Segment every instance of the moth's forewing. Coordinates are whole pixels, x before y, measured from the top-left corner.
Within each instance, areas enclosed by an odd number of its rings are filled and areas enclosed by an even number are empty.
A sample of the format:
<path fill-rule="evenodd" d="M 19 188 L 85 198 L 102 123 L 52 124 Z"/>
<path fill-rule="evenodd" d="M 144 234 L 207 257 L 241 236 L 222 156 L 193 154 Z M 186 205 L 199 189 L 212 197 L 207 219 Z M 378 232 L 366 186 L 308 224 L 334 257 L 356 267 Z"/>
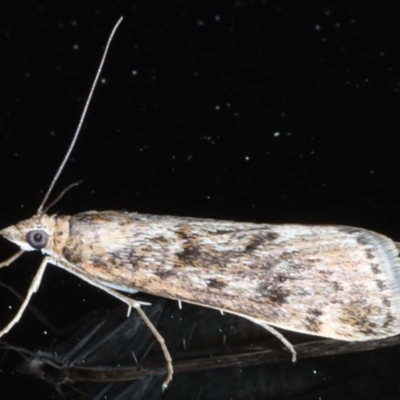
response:
<path fill-rule="evenodd" d="M 400 298 L 400 266 L 398 253 L 392 240 L 380 234 L 362 229 L 342 226 L 273 225 L 125 213 L 108 211 L 104 212 L 87 212 L 68 217 L 68 229 L 61 249 L 60 238 L 54 246 L 65 260 L 104 284 L 130 291 L 134 289 L 160 296 L 224 310 L 290 330 L 345 340 L 368 340 L 392 336 L 400 333 L 400 313 L 398 305 Z"/>

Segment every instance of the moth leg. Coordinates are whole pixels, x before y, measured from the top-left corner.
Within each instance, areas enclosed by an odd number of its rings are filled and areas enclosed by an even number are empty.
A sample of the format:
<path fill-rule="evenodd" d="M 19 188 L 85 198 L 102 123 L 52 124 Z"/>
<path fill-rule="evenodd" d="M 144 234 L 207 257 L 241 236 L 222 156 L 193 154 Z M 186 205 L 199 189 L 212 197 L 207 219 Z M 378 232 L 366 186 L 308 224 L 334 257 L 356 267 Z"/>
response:
<path fill-rule="evenodd" d="M 279 332 L 269 325 L 262 321 L 245 316 L 244 317 L 253 322 L 261 326 L 280 340 L 288 349 L 291 352 L 292 356 L 292 362 L 296 362 L 297 358 L 297 353 L 292 344 Z"/>
<path fill-rule="evenodd" d="M 17 259 L 25 252 L 24 250 L 20 250 L 8 259 L 0 263 L 0 268 L 6 267 L 7 266 L 14 262 Z"/>
<path fill-rule="evenodd" d="M 167 376 L 163 384 L 164 391 L 168 386 L 169 382 L 172 380 L 173 374 L 173 370 L 172 359 L 170 355 L 169 351 L 162 336 L 148 318 L 147 316 L 141 308 L 137 308 L 138 313 L 139 313 L 145 322 L 148 327 L 156 338 L 160 345 L 164 354 L 167 364 Z"/>
<path fill-rule="evenodd" d="M 163 384 L 164 390 L 168 385 L 172 379 L 173 373 L 172 359 L 165 343 L 164 339 L 141 308 L 141 305 L 147 305 L 150 303 L 140 302 L 135 300 L 121 293 L 102 283 L 90 278 L 84 273 L 80 271 L 71 264 L 59 259 L 51 262 L 62 268 L 79 277 L 90 284 L 104 291 L 128 305 L 128 316 L 131 308 L 135 308 L 142 318 L 159 343 L 163 352 L 167 365 L 167 376 Z"/>
<path fill-rule="evenodd" d="M 164 355 L 167 365 L 167 376 L 163 384 L 163 387 L 165 390 L 172 379 L 173 375 L 173 370 L 172 359 L 164 339 L 157 329 L 144 312 L 141 308 L 141 303 L 112 289 L 106 286 L 97 284 L 94 286 L 97 286 L 105 291 L 128 305 L 129 309 L 135 308 L 147 326 L 153 334 L 160 345 Z"/>
<path fill-rule="evenodd" d="M 38 270 L 30 286 L 27 294 L 23 302 L 14 318 L 10 322 L 4 329 L 0 331 L 0 338 L 9 331 L 20 319 L 23 313 L 27 307 L 32 296 L 38 289 L 42 279 L 47 264 L 52 262 L 52 257 L 45 257 L 42 261 Z M 15 254 L 13 259 L 17 258 Z"/>
<path fill-rule="evenodd" d="M 164 390 L 171 381 L 174 370 L 172 366 L 172 359 L 164 340 L 164 339 L 153 324 L 147 317 L 143 310 L 139 307 L 142 305 L 146 305 L 150 304 L 135 300 L 107 286 L 102 283 L 92 279 L 75 267 L 74 265 L 59 259 L 53 259 L 52 263 L 69 272 L 72 274 L 77 276 L 87 283 L 100 289 L 128 305 L 128 317 L 131 308 L 135 308 L 157 340 L 161 347 L 161 349 L 164 354 L 165 360 L 167 363 L 167 376 L 163 384 Z"/>

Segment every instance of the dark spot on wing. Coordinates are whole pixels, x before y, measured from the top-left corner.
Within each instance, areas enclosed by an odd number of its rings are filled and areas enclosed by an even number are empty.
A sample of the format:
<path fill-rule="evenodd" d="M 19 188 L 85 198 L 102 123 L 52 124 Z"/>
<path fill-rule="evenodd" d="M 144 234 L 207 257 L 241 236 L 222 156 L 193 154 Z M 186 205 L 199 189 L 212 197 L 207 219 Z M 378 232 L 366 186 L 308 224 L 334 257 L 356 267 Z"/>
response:
<path fill-rule="evenodd" d="M 387 312 L 385 321 L 383 325 L 384 328 L 385 326 L 385 328 L 389 326 L 392 326 L 394 322 L 394 319 L 391 313 L 389 312 Z M 389 305 L 388 305 L 390 308 L 390 301 L 388 301 Z"/>
<path fill-rule="evenodd" d="M 311 332 L 319 332 L 321 324 L 321 322 L 318 317 L 315 317 L 311 315 L 309 315 L 305 317 L 305 325 L 308 331 Z"/>
<path fill-rule="evenodd" d="M 282 274 L 278 274 L 275 276 L 275 280 L 281 283 L 285 282 L 287 279 L 288 278 L 284 275 Z"/>
<path fill-rule="evenodd" d="M 263 230 L 265 231 L 260 231 L 253 234 L 252 234 L 248 240 L 247 244 L 245 246 L 245 252 L 250 252 L 254 251 L 257 247 L 264 245 L 267 242 L 272 242 L 278 238 L 279 234 L 275 232 L 271 231 L 269 231 Z"/>
<path fill-rule="evenodd" d="M 335 281 L 333 282 L 332 283 L 332 284 L 334 292 L 338 292 L 343 291 L 343 288 L 341 284 L 336 281 Z"/>
<path fill-rule="evenodd" d="M 366 258 L 370 260 L 375 258 L 374 254 L 372 250 L 373 249 L 367 248 L 366 250 L 365 248 Z"/>
<path fill-rule="evenodd" d="M 184 249 L 175 253 L 176 261 L 175 259 L 174 266 L 177 268 L 181 268 L 189 266 L 196 268 L 207 268 L 205 269 L 213 268 L 224 268 L 224 265 L 231 256 L 230 252 L 218 253 L 211 250 L 206 246 L 199 246 L 197 240 L 187 240 L 182 247 Z"/>
<path fill-rule="evenodd" d="M 92 255 L 90 258 L 90 260 L 92 263 L 94 267 L 99 268 L 107 268 L 107 263 L 105 262 L 103 257 L 99 256 Z"/>
<path fill-rule="evenodd" d="M 351 329 L 360 333 L 363 335 L 373 337 L 376 335 L 376 324 L 370 320 L 370 316 L 374 314 L 373 313 L 371 306 L 367 306 L 359 302 L 354 303 L 342 307 L 342 314 L 340 320 L 344 325 L 352 327 Z"/>
<path fill-rule="evenodd" d="M 382 291 L 386 289 L 386 287 L 385 283 L 381 280 L 378 279 L 377 281 L 377 285 L 380 291 Z"/>
<path fill-rule="evenodd" d="M 161 235 L 159 236 L 157 236 L 153 238 L 153 241 L 159 243 L 169 243 L 169 241 L 165 236 Z"/>
<path fill-rule="evenodd" d="M 279 238 L 279 234 L 275 232 L 268 232 L 266 236 L 266 240 L 271 241 L 273 241 Z"/>
<path fill-rule="evenodd" d="M 218 279 L 211 279 L 206 282 L 208 287 L 211 288 L 217 289 L 221 289 L 225 288 L 226 284 L 225 282 L 217 280 Z"/>
<path fill-rule="evenodd" d="M 165 270 L 161 268 L 158 268 L 156 272 L 157 276 L 159 276 L 161 280 L 162 279 L 166 279 L 172 276 L 176 275 L 176 273 L 173 269 L 169 270 Z"/>
<path fill-rule="evenodd" d="M 188 245 L 190 246 L 184 247 L 183 251 L 180 252 L 176 254 L 178 258 L 182 260 L 186 264 L 192 264 L 194 260 L 198 260 L 201 256 L 201 252 L 200 252 L 198 247 L 196 246 Z"/>
<path fill-rule="evenodd" d="M 357 239 L 356 237 L 357 243 L 359 243 L 362 247 L 370 245 L 370 241 L 369 241 L 362 235 L 357 235 Z"/>
<path fill-rule="evenodd" d="M 290 293 L 291 292 L 286 289 L 280 288 L 279 286 L 269 283 L 263 283 L 259 285 L 258 286 L 258 290 L 257 288 L 258 293 L 269 301 L 278 304 L 276 305 L 281 305 L 285 303 L 286 303 L 286 299 L 289 295 L 290 297 Z"/>
<path fill-rule="evenodd" d="M 188 225 L 178 225 L 180 226 L 176 229 L 176 233 L 178 237 L 178 238 L 184 241 L 188 240 L 188 239 L 192 238 L 192 230 L 190 226 Z"/>
<path fill-rule="evenodd" d="M 320 330 L 321 323 L 320 318 L 323 314 L 319 309 L 315 308 L 309 308 L 307 311 L 307 315 L 305 319 L 305 324 L 308 331 L 313 332 L 319 332 Z"/>
<path fill-rule="evenodd" d="M 380 268 L 378 264 L 372 264 L 371 269 L 372 267 L 372 272 L 375 274 L 380 274 L 381 272 Z"/>
<path fill-rule="evenodd" d="M 323 314 L 319 309 L 313 308 L 309 308 L 307 312 L 315 317 L 319 317 L 323 315 Z"/>
<path fill-rule="evenodd" d="M 263 239 L 259 236 L 257 235 L 250 237 L 250 238 L 245 246 L 244 252 L 251 252 L 253 251 L 263 243 Z"/>
<path fill-rule="evenodd" d="M 137 257 L 135 249 L 133 247 L 129 249 L 128 253 L 128 257 L 130 261 L 132 261 Z"/>
<path fill-rule="evenodd" d="M 385 298 L 383 301 L 383 304 L 387 307 L 391 307 L 391 303 L 389 299 Z"/>
<path fill-rule="evenodd" d="M 106 263 L 114 268 L 126 267 L 127 262 L 131 265 L 130 260 L 126 260 L 126 257 L 123 256 L 123 253 L 113 252 L 109 252 L 106 257 Z"/>

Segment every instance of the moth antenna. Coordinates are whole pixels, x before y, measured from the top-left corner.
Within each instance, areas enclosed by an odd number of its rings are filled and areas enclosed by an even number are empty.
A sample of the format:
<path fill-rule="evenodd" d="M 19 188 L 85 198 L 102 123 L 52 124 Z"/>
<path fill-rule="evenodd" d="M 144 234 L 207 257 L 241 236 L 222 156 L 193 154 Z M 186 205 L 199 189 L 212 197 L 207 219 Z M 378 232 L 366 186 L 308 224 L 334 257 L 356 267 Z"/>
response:
<path fill-rule="evenodd" d="M 79 182 L 75 182 L 69 185 L 61 191 L 61 193 L 49 204 L 43 209 L 43 213 L 46 214 L 50 208 L 51 208 L 60 201 L 69 190 L 76 186 L 80 185 L 83 182 L 81 181 L 77 181 Z"/>
<path fill-rule="evenodd" d="M 95 77 L 92 85 L 82 113 L 76 130 L 72 140 L 68 149 L 43 199 L 37 211 L 37 215 L 43 214 L 43 209 L 60 175 L 66 164 L 75 145 L 77 139 L 81 130 L 83 123 L 87 113 L 88 108 L 92 99 L 93 94 L 96 87 L 104 64 L 111 42 L 116 31 L 123 19 L 123 17 L 120 17 L 113 29 L 109 37 L 102 57 Z M 46 211 L 47 209 L 50 207 L 46 207 Z"/>

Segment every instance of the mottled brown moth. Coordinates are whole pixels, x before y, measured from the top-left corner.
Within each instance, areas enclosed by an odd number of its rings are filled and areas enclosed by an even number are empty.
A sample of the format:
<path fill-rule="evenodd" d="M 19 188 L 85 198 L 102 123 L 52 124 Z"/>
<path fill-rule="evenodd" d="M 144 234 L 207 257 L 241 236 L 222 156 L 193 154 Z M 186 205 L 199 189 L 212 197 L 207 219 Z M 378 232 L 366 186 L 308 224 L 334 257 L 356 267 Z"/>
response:
<path fill-rule="evenodd" d="M 70 216 L 48 214 L 47 200 L 74 146 L 105 59 L 109 45 L 121 19 L 112 31 L 77 129 L 70 146 L 37 212 L 33 217 L 1 230 L 0 234 L 20 247 L 20 251 L 0 264 L 0 268 L 9 265 L 25 251 L 39 250 L 45 255 L 26 297 L 14 319 L 0 333 L 1 337 L 19 320 L 31 297 L 38 288 L 46 266 L 50 263 L 65 269 L 128 304 L 129 308 L 136 308 L 160 343 L 168 364 L 168 372 L 165 385 L 172 379 L 172 360 L 162 338 L 141 309 L 142 304 L 121 293 L 141 291 L 155 295 L 217 309 L 241 316 L 259 324 L 277 336 L 291 350 L 293 361 L 297 355 L 293 346 L 271 326 L 304 333 L 349 341 L 363 341 L 386 338 L 400 333 L 400 262 L 396 244 L 386 236 L 364 229 L 344 226 L 286 225 L 261 224 L 110 211 L 89 211 Z"/>

